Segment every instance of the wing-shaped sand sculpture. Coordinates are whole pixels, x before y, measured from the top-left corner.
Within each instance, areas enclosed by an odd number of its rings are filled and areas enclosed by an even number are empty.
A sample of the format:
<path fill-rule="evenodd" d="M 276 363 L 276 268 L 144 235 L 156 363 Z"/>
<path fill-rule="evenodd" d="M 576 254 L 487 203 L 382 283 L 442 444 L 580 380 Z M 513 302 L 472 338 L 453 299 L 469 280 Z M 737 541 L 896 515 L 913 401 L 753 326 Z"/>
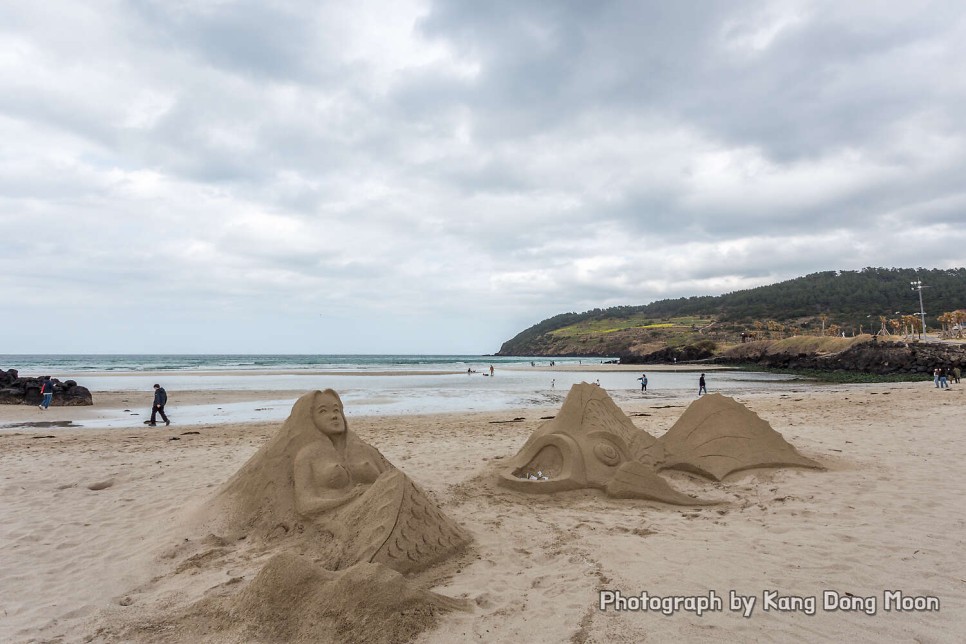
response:
<path fill-rule="evenodd" d="M 753 468 L 792 466 L 811 468 L 821 468 L 820 464 L 802 455 L 763 419 L 736 400 L 719 394 L 709 394 L 696 400 L 661 439 L 666 453 L 660 469 L 678 469 L 693 472 L 718 481 L 732 472 Z"/>
<path fill-rule="evenodd" d="M 703 396 L 693 403 L 669 431 L 660 440 L 636 427 L 600 386 L 583 383 L 573 386 L 556 417 L 536 430 L 500 476 L 500 484 L 520 491 L 545 493 L 590 487 L 604 489 L 611 497 L 648 499 L 683 505 L 696 505 L 708 503 L 674 490 L 657 472 L 663 469 L 683 469 L 719 480 L 731 472 L 757 467 L 797 466 L 820 468 L 820 464 L 802 456 L 760 417 L 733 399 L 717 394 Z"/>
<path fill-rule="evenodd" d="M 469 542 L 470 536 L 440 510 L 421 488 L 384 458 L 380 453 L 348 430 L 339 395 L 331 390 L 311 392 L 299 398 L 279 432 L 228 480 L 202 510 L 199 519 L 207 531 L 231 538 L 271 544 L 284 541 L 294 549 L 326 562 L 338 570 L 360 562 L 378 562 L 402 573 L 422 569 L 455 553 Z"/>

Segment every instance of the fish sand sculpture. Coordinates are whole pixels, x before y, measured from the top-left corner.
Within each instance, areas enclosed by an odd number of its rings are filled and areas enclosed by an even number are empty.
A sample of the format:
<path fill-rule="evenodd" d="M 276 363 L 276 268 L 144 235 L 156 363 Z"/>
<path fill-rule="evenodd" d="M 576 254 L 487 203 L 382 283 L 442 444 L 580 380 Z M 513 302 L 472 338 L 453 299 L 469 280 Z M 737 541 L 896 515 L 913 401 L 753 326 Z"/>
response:
<path fill-rule="evenodd" d="M 445 515 L 418 485 L 391 464 L 381 453 L 348 429 L 341 400 L 336 392 L 330 389 L 305 394 L 295 402 L 291 414 L 274 437 L 216 492 L 215 496 L 200 512 L 206 530 L 235 541 L 243 539 L 277 550 L 278 545 L 325 562 L 330 569 L 340 570 L 361 562 L 380 563 L 403 574 L 424 569 L 462 549 L 471 540 L 467 532 Z"/>
<path fill-rule="evenodd" d="M 803 456 L 764 420 L 734 399 L 718 394 L 705 395 L 693 402 L 664 436 L 656 438 L 634 425 L 600 386 L 585 383 L 573 385 L 557 415 L 535 431 L 499 477 L 499 484 L 519 491 L 545 493 L 585 488 L 600 488 L 612 497 L 649 499 L 680 505 L 704 505 L 709 503 L 674 490 L 657 472 L 668 469 L 684 470 L 717 480 L 740 470 L 763 467 L 795 466 L 821 469 L 821 464 Z"/>

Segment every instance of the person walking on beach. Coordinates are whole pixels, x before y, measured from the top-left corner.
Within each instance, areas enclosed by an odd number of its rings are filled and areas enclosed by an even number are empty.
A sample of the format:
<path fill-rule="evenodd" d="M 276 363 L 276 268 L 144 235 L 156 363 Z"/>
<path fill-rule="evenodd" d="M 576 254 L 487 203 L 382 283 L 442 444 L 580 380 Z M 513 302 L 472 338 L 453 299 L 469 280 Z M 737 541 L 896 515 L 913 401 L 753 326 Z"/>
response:
<path fill-rule="evenodd" d="M 42 379 L 40 392 L 43 397 L 42 401 L 39 406 L 39 409 L 43 410 L 47 410 L 52 402 L 53 390 L 53 385 L 49 376 L 44 376 Z"/>
<path fill-rule="evenodd" d="M 699 397 L 702 393 L 706 394 L 707 392 L 705 378 L 705 374 L 701 373 L 699 380 Z"/>
<path fill-rule="evenodd" d="M 961 371 L 960 367 L 957 366 L 952 369 L 953 380 L 956 384 L 960 384 Z"/>
<path fill-rule="evenodd" d="M 164 409 L 167 399 L 166 390 L 158 384 L 154 384 L 155 396 L 150 420 L 148 424 L 150 426 L 156 426 L 156 415 L 159 413 L 166 426 L 170 425 L 170 421 L 166 415 Z"/>
<path fill-rule="evenodd" d="M 939 382 L 940 388 L 948 388 L 948 382 L 947 367 L 939 367 Z"/>
<path fill-rule="evenodd" d="M 939 388 L 939 371 L 940 373 L 939 367 L 935 368 L 933 374 L 934 376 L 934 380 L 935 388 Z"/>
<path fill-rule="evenodd" d="M 647 388 L 648 378 L 647 380 L 646 374 L 642 373 L 642 376 L 637 380 L 641 381 L 641 389 L 642 393 L 646 392 Z"/>
<path fill-rule="evenodd" d="M 489 372 L 490 376 L 493 376 L 494 374 L 494 368 L 491 364 L 489 367 Z"/>

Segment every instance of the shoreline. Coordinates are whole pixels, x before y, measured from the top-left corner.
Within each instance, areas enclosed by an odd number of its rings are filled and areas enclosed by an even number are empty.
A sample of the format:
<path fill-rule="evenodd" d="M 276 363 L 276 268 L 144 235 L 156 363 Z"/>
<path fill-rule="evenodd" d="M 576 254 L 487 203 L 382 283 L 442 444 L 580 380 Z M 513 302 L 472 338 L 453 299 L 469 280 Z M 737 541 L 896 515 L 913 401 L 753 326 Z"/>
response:
<path fill-rule="evenodd" d="M 697 371 L 686 365 L 669 365 L 650 370 L 648 393 L 641 393 L 637 376 L 644 371 L 638 366 L 608 364 L 500 367 L 491 378 L 486 372 L 422 370 L 346 372 L 287 370 L 232 371 L 110 372 L 98 377 L 94 372 L 76 375 L 78 384 L 91 390 L 94 406 L 53 406 L 42 412 L 31 404 L 0 405 L 0 432 L 67 423 L 74 429 L 135 427 L 150 415 L 153 398 L 152 383 L 159 382 L 168 392 L 167 414 L 181 427 L 214 423 L 241 423 L 284 418 L 284 405 L 310 390 L 333 388 L 342 394 L 348 410 L 355 409 L 358 415 L 405 415 L 470 411 L 494 411 L 558 405 L 572 385 L 582 381 L 601 384 L 617 401 L 643 396 L 658 399 L 680 396 L 696 387 Z M 758 389 L 795 387 L 796 379 L 773 374 L 759 376 L 738 370 L 717 368 L 719 375 L 710 387 L 728 394 Z"/>

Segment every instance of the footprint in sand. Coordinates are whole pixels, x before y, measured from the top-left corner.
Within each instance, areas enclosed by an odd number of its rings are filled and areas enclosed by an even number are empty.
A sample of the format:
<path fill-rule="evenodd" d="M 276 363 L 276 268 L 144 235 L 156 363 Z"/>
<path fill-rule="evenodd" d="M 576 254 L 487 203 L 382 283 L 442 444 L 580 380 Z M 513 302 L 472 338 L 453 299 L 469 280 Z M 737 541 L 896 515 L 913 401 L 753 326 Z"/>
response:
<path fill-rule="evenodd" d="M 88 490 L 97 491 L 103 490 L 113 486 L 115 482 L 113 478 L 98 482 L 97 482 L 87 486 Z"/>

